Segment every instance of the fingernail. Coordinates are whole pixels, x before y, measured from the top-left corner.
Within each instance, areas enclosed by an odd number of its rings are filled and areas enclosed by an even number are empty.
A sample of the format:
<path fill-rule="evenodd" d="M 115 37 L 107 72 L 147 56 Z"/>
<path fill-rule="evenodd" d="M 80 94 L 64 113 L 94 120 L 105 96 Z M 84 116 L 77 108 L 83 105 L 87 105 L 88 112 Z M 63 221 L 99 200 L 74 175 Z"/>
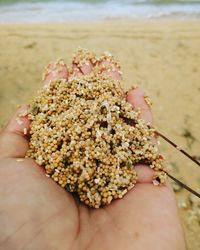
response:
<path fill-rule="evenodd" d="M 84 62 L 81 66 L 81 70 L 83 73 L 84 74 L 89 74 L 92 70 L 92 63 L 89 61 Z"/>
<path fill-rule="evenodd" d="M 68 70 L 66 65 L 63 59 L 59 59 L 55 61 L 49 63 L 45 70 L 45 71 L 42 77 L 42 82 L 43 80 L 44 84 L 48 84 L 50 81 L 58 79 L 63 79 L 61 78 L 67 79 L 68 75 Z"/>

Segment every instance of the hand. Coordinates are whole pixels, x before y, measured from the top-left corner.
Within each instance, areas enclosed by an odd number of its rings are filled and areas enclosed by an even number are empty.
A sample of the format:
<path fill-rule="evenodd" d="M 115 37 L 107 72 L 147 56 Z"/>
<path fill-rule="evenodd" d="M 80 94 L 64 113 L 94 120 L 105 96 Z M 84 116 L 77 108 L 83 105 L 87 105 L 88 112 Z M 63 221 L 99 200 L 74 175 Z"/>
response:
<path fill-rule="evenodd" d="M 153 171 L 147 166 L 141 165 L 136 167 L 139 179 L 137 185 L 120 200 L 116 200 L 108 206 L 98 209 L 91 209 L 75 201 L 70 193 L 68 193 L 49 178 L 45 176 L 44 170 L 31 159 L 24 159 L 28 146 L 28 138 L 23 132 L 24 128 L 28 129 L 30 124 L 27 117 L 21 118 L 24 124 L 18 124 L 16 120 L 17 115 L 16 113 L 0 136 L 0 249 L 5 250 L 31 249 L 36 250 L 69 250 L 87 249 L 96 250 L 127 250 L 131 249 L 138 250 L 186 250 L 183 233 L 177 209 L 174 195 L 169 185 L 160 187 L 154 186 L 152 182 Z M 139 88 L 129 91 L 127 99 L 133 106 L 133 108 L 140 107 L 142 111 L 141 117 L 152 124 L 152 115 L 150 110 L 144 99 L 144 92 Z M 60 65 L 56 74 L 51 72 L 46 75 L 44 83 L 48 83 L 51 80 L 57 78 L 67 78 L 68 76 L 66 65 Z M 74 71 L 77 75 L 90 73 L 92 66 L 90 62 L 80 69 L 74 66 Z M 115 79 L 120 80 L 120 74 L 117 72 L 108 72 Z M 22 111 L 25 107 L 22 107 L 17 113 Z M 52 64 L 48 69 L 53 70 Z"/>

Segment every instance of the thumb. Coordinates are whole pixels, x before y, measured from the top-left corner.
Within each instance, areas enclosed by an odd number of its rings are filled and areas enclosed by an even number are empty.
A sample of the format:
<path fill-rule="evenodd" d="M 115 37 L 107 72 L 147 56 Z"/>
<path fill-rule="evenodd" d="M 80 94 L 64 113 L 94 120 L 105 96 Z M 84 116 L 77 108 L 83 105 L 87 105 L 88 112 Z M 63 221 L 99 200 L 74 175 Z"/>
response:
<path fill-rule="evenodd" d="M 2 158 L 4 157 L 21 158 L 25 157 L 26 152 L 28 148 L 28 137 L 30 122 L 27 116 L 28 106 L 24 105 L 18 109 L 18 110 L 11 119 L 4 130 L 1 132 L 0 137 L 0 157 Z"/>

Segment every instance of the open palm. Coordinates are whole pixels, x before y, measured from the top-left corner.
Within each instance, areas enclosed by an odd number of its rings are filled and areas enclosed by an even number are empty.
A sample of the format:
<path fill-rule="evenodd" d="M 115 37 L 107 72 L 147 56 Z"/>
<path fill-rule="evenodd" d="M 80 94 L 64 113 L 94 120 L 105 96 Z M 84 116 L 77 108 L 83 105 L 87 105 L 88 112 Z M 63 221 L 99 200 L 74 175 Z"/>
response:
<path fill-rule="evenodd" d="M 16 113 L 0 136 L 0 249 L 5 250 L 11 250 L 26 249 L 41 250 L 46 249 L 51 250 L 78 250 L 89 249 L 93 250 L 100 249 L 104 250 L 111 249 L 123 249 L 146 250 L 157 249 L 184 250 L 185 246 L 183 234 L 178 214 L 174 195 L 169 186 L 158 187 L 152 186 L 152 170 L 146 166 L 141 165 L 136 167 L 139 179 L 137 184 L 123 199 L 112 202 L 111 205 L 97 209 L 91 209 L 81 204 L 49 178 L 45 176 L 44 170 L 40 167 L 31 159 L 24 159 L 28 146 L 28 139 L 23 132 L 24 127 L 29 128 L 30 123 L 26 117 L 23 118 L 23 124 L 17 124 Z M 129 92 L 126 99 L 135 107 L 140 107 L 142 111 L 141 117 L 152 123 L 152 118 L 151 113 L 144 99 L 143 92 L 139 87 Z M 68 74 L 66 66 L 60 65 L 57 74 L 49 72 L 45 79 L 45 83 L 52 79 L 59 78 L 67 78 Z M 88 74 L 91 70 L 92 66 L 90 63 L 79 69 L 74 66 L 74 74 Z M 108 72 L 113 78 L 119 80 L 120 75 L 116 72 Z"/>

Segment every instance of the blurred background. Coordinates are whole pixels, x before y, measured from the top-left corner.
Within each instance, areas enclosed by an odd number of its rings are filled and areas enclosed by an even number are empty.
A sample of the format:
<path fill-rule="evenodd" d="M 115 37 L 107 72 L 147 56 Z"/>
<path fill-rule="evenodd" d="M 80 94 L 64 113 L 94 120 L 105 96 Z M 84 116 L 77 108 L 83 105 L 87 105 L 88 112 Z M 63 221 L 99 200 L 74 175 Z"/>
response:
<path fill-rule="evenodd" d="M 33 23 L 38 22 L 54 22 L 90 20 L 117 19 L 127 18 L 131 19 L 138 18 L 179 18 L 183 19 L 190 18 L 200 18 L 200 4 L 199 0 L 84 0 L 60 0 L 56 1 L 50 0 L 31 0 L 27 1 L 19 0 L 0 0 L 1 7 L 0 14 L 0 23 L 23 22 Z"/>
<path fill-rule="evenodd" d="M 200 41 L 200 0 L 101 0 L 70 1 L 66 0 L 55 1 L 51 0 L 30 1 L 8 0 L 0 0 L 0 127 L 2 128 L 11 115 L 15 111 L 18 104 L 27 103 L 34 96 L 41 85 L 41 78 L 44 68 L 50 61 L 62 57 L 69 64 L 73 52 L 79 46 L 93 50 L 98 53 L 108 50 L 121 62 L 123 74 L 123 85 L 125 90 L 129 89 L 134 83 L 143 87 L 147 95 L 151 97 L 153 104 L 154 123 L 157 129 L 188 151 L 193 156 L 200 161 Z M 199 236 L 200 228 L 200 201 L 179 186 L 173 183 L 184 227 L 189 250 L 200 250 Z M 166 158 L 166 164 L 173 175 L 196 190 L 200 189 L 200 170 L 196 166 L 165 142 L 160 139 L 162 151 Z"/>

